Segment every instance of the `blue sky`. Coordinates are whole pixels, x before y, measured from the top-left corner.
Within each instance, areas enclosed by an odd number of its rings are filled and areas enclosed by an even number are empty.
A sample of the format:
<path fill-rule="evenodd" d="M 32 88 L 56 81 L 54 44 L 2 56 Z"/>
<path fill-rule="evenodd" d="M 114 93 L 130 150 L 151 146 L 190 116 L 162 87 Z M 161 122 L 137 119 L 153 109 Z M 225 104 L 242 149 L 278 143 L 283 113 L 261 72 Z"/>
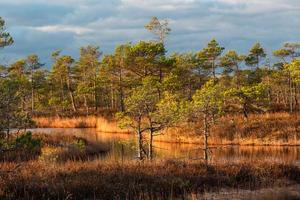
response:
<path fill-rule="evenodd" d="M 15 39 L 15 45 L 0 50 L 0 63 L 8 63 L 17 58 L 21 58 L 33 53 L 38 54 L 45 63 L 49 64 L 49 58 L 52 50 L 61 49 L 64 53 L 77 57 L 79 47 L 90 44 L 98 45 L 104 53 L 111 53 L 117 44 L 152 39 L 152 35 L 145 30 L 144 26 L 153 15 L 161 19 L 168 19 L 172 30 L 171 34 L 167 40 L 167 46 L 168 52 L 196 51 L 204 47 L 210 39 L 215 38 L 227 49 L 235 49 L 245 54 L 254 42 L 260 41 L 268 52 L 279 47 L 285 42 L 300 42 L 300 0 L 294 0 L 50 0 L 0 0 L 0 16 L 6 20 L 8 30 Z"/>

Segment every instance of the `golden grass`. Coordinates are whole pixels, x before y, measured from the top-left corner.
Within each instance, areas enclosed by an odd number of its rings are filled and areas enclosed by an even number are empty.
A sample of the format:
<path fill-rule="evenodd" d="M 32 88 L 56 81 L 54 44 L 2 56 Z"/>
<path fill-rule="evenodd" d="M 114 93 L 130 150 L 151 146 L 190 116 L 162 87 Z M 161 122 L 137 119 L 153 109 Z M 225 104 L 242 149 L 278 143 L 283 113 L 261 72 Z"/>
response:
<path fill-rule="evenodd" d="M 95 116 L 89 116 L 87 117 L 74 117 L 70 118 L 54 117 L 37 117 L 33 119 L 36 123 L 37 127 L 42 128 L 96 128 L 97 124 L 97 117 Z"/>
<path fill-rule="evenodd" d="M 200 162 L 178 162 L 170 160 L 168 161 L 144 162 L 144 163 L 129 161 L 123 163 L 113 162 L 105 162 L 97 160 L 96 161 L 76 162 L 67 162 L 63 164 L 52 164 L 34 161 L 25 163 L 18 168 L 16 172 L 0 176 L 0 198 L 7 199 L 100 199 L 175 199 L 182 198 L 186 199 L 189 194 L 202 194 L 209 191 L 215 191 L 224 188 L 255 189 L 266 187 L 271 187 L 277 184 L 283 185 L 292 183 L 295 184 L 300 183 L 300 172 L 299 168 L 291 165 L 271 163 L 246 163 L 218 164 L 206 165 Z M 3 171 L 8 171 L 15 168 L 17 164 L 7 163 L 0 163 L 0 169 Z"/>
<path fill-rule="evenodd" d="M 33 120 L 35 121 L 38 128 L 97 128 L 97 131 L 101 132 L 112 133 L 130 133 L 132 132 L 128 129 L 123 129 L 119 128 L 116 120 L 112 119 L 106 119 L 103 117 L 90 116 L 86 117 L 35 117 Z"/>
<path fill-rule="evenodd" d="M 248 145 L 300 145 L 300 114 L 298 113 L 291 114 L 287 113 L 267 113 L 265 114 L 251 114 L 247 121 L 240 116 L 228 116 L 220 119 L 220 121 L 212 130 L 212 139 L 220 141 L 222 143 L 231 142 L 235 144 Z"/>
<path fill-rule="evenodd" d="M 118 124 L 116 120 L 114 119 L 106 119 L 103 117 L 98 117 L 97 120 L 97 131 L 101 132 L 110 133 L 127 133 L 127 134 L 132 132 L 131 130 L 127 129 L 122 129 L 118 127 Z"/>
<path fill-rule="evenodd" d="M 215 126 L 211 127 L 211 133 L 209 139 L 209 145 L 262 145 L 266 146 L 270 145 L 275 146 L 296 146 L 300 145 L 300 113 L 288 114 L 290 113 L 267 113 L 265 114 L 250 114 L 248 120 L 244 120 L 243 116 L 239 115 L 226 116 L 219 119 Z M 202 124 L 200 121 L 199 124 L 182 124 L 181 126 L 174 128 L 170 128 L 162 132 L 163 134 L 155 138 L 155 141 L 176 143 L 199 144 L 203 144 Z"/>
<path fill-rule="evenodd" d="M 298 113 L 291 114 L 287 113 L 268 113 L 264 114 L 250 114 L 247 122 L 242 115 L 228 115 L 219 119 L 218 123 L 211 128 L 211 136 L 209 140 L 210 145 L 290 145 L 300 145 L 300 114 Z M 35 118 L 38 127 L 67 128 L 97 128 L 97 131 L 109 133 L 132 133 L 132 131 L 128 129 L 121 129 L 119 128 L 115 119 L 108 119 L 101 117 L 90 116 L 90 117 L 58 118 Z M 183 124 L 177 127 L 167 129 L 162 131 L 162 135 L 155 137 L 155 141 L 175 143 L 203 144 L 201 121 L 197 124 Z"/>

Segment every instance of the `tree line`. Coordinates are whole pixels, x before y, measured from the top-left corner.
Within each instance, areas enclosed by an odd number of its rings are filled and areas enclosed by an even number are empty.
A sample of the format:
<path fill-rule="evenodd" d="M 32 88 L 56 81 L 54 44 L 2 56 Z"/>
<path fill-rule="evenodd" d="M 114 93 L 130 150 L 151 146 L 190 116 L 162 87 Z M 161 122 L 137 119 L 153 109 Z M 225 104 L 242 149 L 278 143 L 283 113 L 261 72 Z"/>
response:
<path fill-rule="evenodd" d="M 25 58 L 0 68 L 0 119 L 11 119 L 5 115 L 10 115 L 14 109 L 19 118 L 23 119 L 27 116 L 38 115 L 85 115 L 109 113 L 116 113 L 121 126 L 134 128 L 140 138 L 139 158 L 144 156 L 152 157 L 151 142 L 147 153 L 142 147 L 144 132 L 150 133 L 150 141 L 162 129 L 173 125 L 184 119 L 191 121 L 203 120 L 205 135 L 209 136 L 209 124 L 214 123 L 218 116 L 226 114 L 240 113 L 247 119 L 249 113 L 257 113 L 275 111 L 297 112 L 300 108 L 300 43 L 285 43 L 282 48 L 273 51 L 273 55 L 268 55 L 261 44 L 257 43 L 252 46 L 247 54 L 243 55 L 234 50 L 227 50 L 215 39 L 210 40 L 205 47 L 196 52 L 186 53 L 167 53 L 165 46 L 165 40 L 171 31 L 167 20 L 163 20 L 153 17 L 145 27 L 155 36 L 153 40 L 118 45 L 112 54 L 103 54 L 98 46 L 90 45 L 80 48 L 80 56 L 77 60 L 68 55 L 64 55 L 59 49 L 51 54 L 52 66 L 45 66 L 37 55 L 29 55 Z M 0 17 L 0 48 L 13 44 L 13 39 L 5 30 L 5 21 Z M 270 62 L 270 57 L 274 58 L 275 62 Z M 24 124 L 24 119 L 19 121 Z"/>

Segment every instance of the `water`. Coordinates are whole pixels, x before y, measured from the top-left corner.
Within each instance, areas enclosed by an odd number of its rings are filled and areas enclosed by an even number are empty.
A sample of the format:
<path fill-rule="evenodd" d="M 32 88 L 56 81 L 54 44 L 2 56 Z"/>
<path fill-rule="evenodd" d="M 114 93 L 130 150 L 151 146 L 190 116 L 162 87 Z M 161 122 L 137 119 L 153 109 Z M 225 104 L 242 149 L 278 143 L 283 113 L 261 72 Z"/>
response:
<path fill-rule="evenodd" d="M 220 162 L 249 161 L 257 162 L 260 161 L 269 161 L 289 163 L 300 166 L 300 147 L 287 147 L 265 146 L 223 146 L 221 147 L 213 147 L 211 150 L 211 160 L 215 162 Z M 134 134 L 125 134 L 109 133 L 97 132 L 96 129 L 60 128 L 42 128 L 40 129 L 36 129 L 30 130 L 35 133 L 54 134 L 59 134 L 74 135 L 86 138 L 88 140 L 99 143 L 109 150 L 108 154 L 106 154 L 105 158 L 118 160 L 123 159 L 134 159 L 136 155 L 136 139 Z M 184 144 L 168 143 L 154 142 L 155 159 L 176 159 L 181 160 L 185 159 L 194 160 L 201 160 L 203 153 L 202 146 L 191 144 Z"/>

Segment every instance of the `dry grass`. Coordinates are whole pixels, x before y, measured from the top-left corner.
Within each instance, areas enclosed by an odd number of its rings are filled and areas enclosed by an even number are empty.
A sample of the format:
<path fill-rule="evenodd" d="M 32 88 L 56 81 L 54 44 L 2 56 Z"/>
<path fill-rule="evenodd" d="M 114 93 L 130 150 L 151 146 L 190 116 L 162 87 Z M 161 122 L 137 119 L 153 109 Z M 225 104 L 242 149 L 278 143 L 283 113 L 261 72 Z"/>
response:
<path fill-rule="evenodd" d="M 52 117 L 37 117 L 33 119 L 36 123 L 37 127 L 42 128 L 96 128 L 97 124 L 97 117 L 95 116 L 89 116 L 87 117 L 74 117 L 70 118 Z"/>
<path fill-rule="evenodd" d="M 106 119 L 103 117 L 98 117 L 97 120 L 97 131 L 101 132 L 110 133 L 130 133 L 132 132 L 128 129 L 122 129 L 118 127 L 118 124 L 116 120 L 114 119 Z"/>
<path fill-rule="evenodd" d="M 299 113 L 292 114 L 284 113 L 268 113 L 266 114 L 254 114 L 250 115 L 247 121 L 239 116 L 228 116 L 221 119 L 217 126 L 212 129 L 212 139 L 219 142 L 224 143 L 229 143 L 245 145 L 300 145 L 300 117 Z"/>
<path fill-rule="evenodd" d="M 259 200 L 296 200 L 300 199 L 300 185 L 294 185 L 290 186 L 277 187 L 269 188 L 264 188 L 259 190 L 251 191 L 253 190 L 233 189 L 224 189 L 220 191 L 214 192 L 209 192 L 203 195 L 203 198 L 199 197 L 199 199 L 205 199 L 222 200 L 227 199 L 248 200 L 254 200 L 252 199 Z M 197 197 L 193 199 L 198 199 Z"/>
<path fill-rule="evenodd" d="M 283 113 L 269 113 L 265 114 L 251 114 L 247 121 L 240 115 L 230 116 L 226 116 L 220 119 L 211 129 L 211 135 L 209 139 L 210 145 L 260 145 L 285 146 L 300 145 L 300 114 L 298 113 L 293 114 Z M 161 136 L 155 138 L 156 141 L 178 143 L 199 144 L 203 143 L 203 138 L 201 123 L 197 124 L 184 124 L 178 127 L 165 130 Z"/>
<path fill-rule="evenodd" d="M 34 148 L 36 149 L 29 150 L 25 149 L 21 149 L 11 150 L 3 152 L 0 153 L 0 162 L 22 162 L 26 161 L 33 160 L 37 159 L 40 155 L 41 153 L 41 149 L 39 148 Z"/>
<path fill-rule="evenodd" d="M 181 161 L 171 160 L 155 160 L 151 162 L 146 161 L 142 162 L 131 160 L 119 161 L 113 160 L 91 159 L 94 154 L 100 150 L 84 139 L 73 136 L 53 135 L 33 135 L 42 139 L 43 143 L 43 147 L 39 156 L 27 162 L 0 162 L 0 199 L 150 199 L 188 199 L 195 196 L 199 198 L 208 193 L 212 193 L 227 189 L 258 190 L 262 188 L 279 187 L 290 185 L 300 184 L 300 169 L 292 164 L 286 164 L 274 162 L 253 162 L 235 161 L 234 163 L 224 162 L 217 162 L 206 165 L 200 161 L 193 161 L 185 160 Z M 79 140 L 84 142 L 84 151 L 77 149 L 73 149 L 74 145 L 82 144 Z M 89 145 L 94 152 L 88 152 Z M 272 196 L 266 195 L 271 198 Z"/>
<path fill-rule="evenodd" d="M 119 128 L 116 120 L 108 118 L 92 116 L 87 116 L 89 117 L 38 117 L 34 118 L 34 122 L 35 121 L 38 128 L 97 128 L 97 131 L 101 132 L 112 133 L 130 133 L 131 131 L 127 129 L 123 129 Z"/>
<path fill-rule="evenodd" d="M 300 114 L 298 113 L 293 114 L 283 113 L 268 113 L 266 114 L 251 114 L 247 121 L 240 115 L 228 116 L 221 118 L 217 124 L 211 129 L 211 136 L 208 142 L 212 145 L 228 145 L 232 144 L 237 145 L 300 145 Z M 35 120 L 37 123 L 38 127 L 70 128 L 97 127 L 97 131 L 109 133 L 130 133 L 131 131 L 127 129 L 120 129 L 117 125 L 116 119 L 106 119 L 103 117 L 79 117 L 77 118 L 36 118 Z M 163 134 L 155 138 L 155 140 L 161 142 L 180 143 L 201 144 L 203 143 L 201 122 L 198 124 L 184 124 L 175 128 L 170 128 L 162 132 Z"/>
<path fill-rule="evenodd" d="M 149 163 L 129 162 L 121 163 L 97 161 L 90 161 L 86 162 L 68 162 L 62 165 L 58 164 L 46 164 L 42 162 L 29 162 L 21 166 L 16 173 L 7 174 L 0 176 L 0 198 L 5 199 L 173 199 L 179 198 L 184 199 L 191 194 L 201 194 L 208 191 L 214 191 L 224 188 L 257 189 L 277 185 L 296 184 L 300 182 L 300 172 L 299 168 L 290 165 L 270 163 L 260 163 L 256 164 L 250 163 L 220 164 L 207 166 L 202 163 L 196 162 L 188 162 L 162 161 Z M 4 171 L 8 171 L 16 166 L 15 164 L 0 163 L 0 169 Z"/>

